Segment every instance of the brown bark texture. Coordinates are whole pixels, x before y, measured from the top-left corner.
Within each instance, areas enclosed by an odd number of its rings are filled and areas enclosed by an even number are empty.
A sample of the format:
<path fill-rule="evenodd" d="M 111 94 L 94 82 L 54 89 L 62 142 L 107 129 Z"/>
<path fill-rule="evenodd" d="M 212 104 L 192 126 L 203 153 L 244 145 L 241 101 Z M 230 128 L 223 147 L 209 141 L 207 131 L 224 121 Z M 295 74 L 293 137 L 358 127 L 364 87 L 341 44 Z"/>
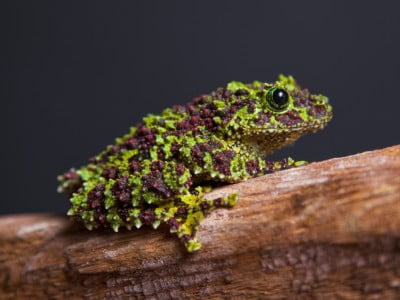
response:
<path fill-rule="evenodd" d="M 120 299 L 175 299 L 219 298 L 240 299 L 311 299 L 400 299 L 400 145 L 341 158 L 337 158 L 263 176 L 240 183 L 217 188 L 207 195 L 210 199 L 234 192 L 239 194 L 239 202 L 233 209 L 216 209 L 200 225 L 198 237 L 204 246 L 198 253 L 188 254 L 177 238 L 163 228 L 156 230 L 148 228 L 116 233 L 106 230 L 89 231 L 69 221 L 67 217 L 47 214 L 13 215 L 0 217 L 0 299 L 45 299 L 49 298 Z"/>

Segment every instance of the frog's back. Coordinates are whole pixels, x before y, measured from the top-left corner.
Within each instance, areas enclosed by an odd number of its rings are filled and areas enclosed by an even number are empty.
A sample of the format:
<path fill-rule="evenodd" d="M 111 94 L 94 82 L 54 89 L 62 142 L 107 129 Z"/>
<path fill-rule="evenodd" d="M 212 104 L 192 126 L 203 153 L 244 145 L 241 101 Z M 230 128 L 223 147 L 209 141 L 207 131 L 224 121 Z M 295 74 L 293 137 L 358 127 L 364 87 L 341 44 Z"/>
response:
<path fill-rule="evenodd" d="M 193 183 L 191 172 L 180 158 L 180 149 L 184 143 L 185 139 L 203 134 L 208 129 L 198 130 L 198 128 L 212 125 L 212 115 L 205 119 L 203 114 L 209 112 L 201 107 L 207 107 L 211 103 L 209 95 L 204 95 L 183 106 L 176 106 L 166 109 L 159 115 L 147 115 L 137 127 L 132 127 L 129 133 L 117 139 L 115 145 L 110 145 L 102 152 L 89 160 L 89 164 L 77 170 L 72 170 L 61 176 L 61 190 L 71 195 L 71 208 L 67 214 L 80 217 L 88 228 L 103 226 L 111 226 L 116 230 L 121 226 L 130 227 L 145 222 L 146 218 L 154 222 L 154 216 L 141 216 L 147 207 L 153 212 L 155 207 L 164 205 L 177 195 L 187 194 Z"/>
<path fill-rule="evenodd" d="M 132 127 L 129 133 L 122 137 L 117 139 L 115 145 L 110 145 L 98 155 L 90 159 L 89 164 L 76 171 L 67 172 L 61 179 L 61 191 L 69 193 L 71 197 L 71 207 L 68 214 L 82 219 L 87 227 L 112 226 L 115 230 L 120 226 L 130 227 L 133 223 L 138 224 L 138 217 L 142 221 L 147 218 L 154 221 L 154 217 L 141 216 L 147 209 L 153 213 L 154 208 L 160 207 L 182 195 L 191 193 L 195 187 L 193 181 L 199 184 L 199 178 L 192 177 L 193 173 L 198 175 L 201 164 L 192 172 L 194 167 L 193 162 L 189 162 L 198 156 L 200 160 L 202 155 L 197 153 L 196 145 L 206 145 L 210 149 L 216 151 L 221 142 L 217 141 L 211 141 L 209 137 L 214 135 L 220 126 L 216 118 L 218 112 L 223 115 L 231 115 L 228 106 L 224 104 L 222 109 L 218 105 L 229 102 L 231 94 L 227 88 L 220 88 L 210 94 L 201 95 L 185 105 L 179 105 L 166 109 L 159 115 L 147 115 L 137 127 Z M 225 165 L 225 157 L 219 157 L 220 165 Z M 210 175 L 200 179 L 210 179 Z"/>

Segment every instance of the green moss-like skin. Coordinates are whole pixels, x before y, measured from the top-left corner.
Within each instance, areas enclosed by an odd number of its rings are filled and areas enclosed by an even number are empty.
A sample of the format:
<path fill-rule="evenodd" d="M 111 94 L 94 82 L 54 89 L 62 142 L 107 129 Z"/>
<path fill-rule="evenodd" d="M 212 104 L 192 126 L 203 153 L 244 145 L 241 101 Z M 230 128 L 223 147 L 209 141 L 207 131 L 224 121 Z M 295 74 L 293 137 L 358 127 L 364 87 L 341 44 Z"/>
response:
<path fill-rule="evenodd" d="M 326 96 L 310 94 L 307 89 L 302 89 L 292 77 L 281 75 L 275 83 L 255 82 L 248 84 L 233 81 L 211 93 L 196 98 L 184 106 L 176 106 L 166 109 L 159 115 L 148 115 L 126 135 L 117 139 L 114 145 L 110 145 L 86 165 L 77 170 L 72 169 L 59 177 L 60 185 L 58 190 L 70 196 L 71 206 L 67 214 L 83 222 L 87 228 L 110 227 L 116 232 L 121 226 L 129 229 L 146 225 L 156 228 L 162 223 L 168 224 L 171 232 L 176 233 L 190 253 L 199 249 L 201 245 L 196 239 L 196 231 L 201 220 L 213 209 L 219 207 L 232 207 L 237 201 L 237 195 L 233 194 L 216 200 L 206 200 L 202 194 L 210 189 L 209 185 L 215 183 L 233 183 L 274 171 L 303 164 L 289 158 L 280 162 L 270 162 L 263 160 L 266 155 L 294 141 L 307 132 L 314 132 L 323 128 L 332 117 L 332 109 Z M 276 88 L 285 91 L 288 97 L 283 104 L 275 101 L 272 95 Z"/>

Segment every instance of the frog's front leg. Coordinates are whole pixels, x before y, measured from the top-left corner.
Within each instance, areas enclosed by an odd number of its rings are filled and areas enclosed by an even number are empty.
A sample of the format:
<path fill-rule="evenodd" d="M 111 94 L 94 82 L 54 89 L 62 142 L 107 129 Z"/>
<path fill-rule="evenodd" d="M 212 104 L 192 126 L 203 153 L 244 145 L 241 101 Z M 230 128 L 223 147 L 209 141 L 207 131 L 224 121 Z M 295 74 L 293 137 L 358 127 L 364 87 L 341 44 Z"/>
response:
<path fill-rule="evenodd" d="M 171 233 L 175 233 L 184 244 L 189 252 L 193 252 L 200 249 L 201 245 L 196 238 L 196 234 L 200 223 L 206 215 L 216 208 L 231 207 L 237 203 L 237 195 L 233 194 L 223 197 L 211 200 L 204 198 L 204 192 L 208 192 L 210 188 L 198 186 L 191 191 L 186 191 L 185 193 L 176 195 L 174 199 L 169 201 L 158 207 L 154 208 L 147 207 L 146 209 L 135 209 L 132 214 L 130 220 L 136 227 L 140 227 L 142 224 L 149 225 L 156 229 L 162 223 L 167 224 Z"/>
<path fill-rule="evenodd" d="M 171 233 L 176 233 L 189 252 L 193 252 L 198 250 L 201 248 L 201 244 L 197 241 L 196 234 L 200 223 L 205 217 L 209 213 L 216 208 L 228 208 L 234 206 L 237 201 L 237 194 L 233 194 L 223 197 L 211 200 L 204 198 L 203 193 L 208 191 L 210 189 L 198 186 L 192 193 L 178 196 L 180 200 L 177 201 L 178 204 L 168 204 L 169 208 L 164 210 L 160 210 L 163 217 L 164 222 L 168 224 Z"/>
<path fill-rule="evenodd" d="M 259 176 L 267 172 L 276 171 L 280 169 L 292 167 L 303 164 L 303 162 L 296 162 L 291 159 L 284 160 L 280 162 L 270 163 L 253 153 L 236 145 L 220 139 L 214 136 L 198 136 L 186 138 L 180 150 L 181 159 L 190 170 L 192 174 L 193 184 L 198 187 L 189 194 L 180 196 L 180 202 L 182 204 L 177 211 L 166 220 L 170 227 L 172 232 L 176 232 L 191 253 L 202 246 L 197 242 L 195 235 L 201 220 L 212 210 L 218 207 L 232 207 L 237 201 L 237 194 L 232 194 L 220 199 L 212 200 L 208 200 L 203 197 L 203 192 L 207 192 L 202 185 L 205 182 L 225 182 L 230 183 L 239 182 L 249 178 Z"/>

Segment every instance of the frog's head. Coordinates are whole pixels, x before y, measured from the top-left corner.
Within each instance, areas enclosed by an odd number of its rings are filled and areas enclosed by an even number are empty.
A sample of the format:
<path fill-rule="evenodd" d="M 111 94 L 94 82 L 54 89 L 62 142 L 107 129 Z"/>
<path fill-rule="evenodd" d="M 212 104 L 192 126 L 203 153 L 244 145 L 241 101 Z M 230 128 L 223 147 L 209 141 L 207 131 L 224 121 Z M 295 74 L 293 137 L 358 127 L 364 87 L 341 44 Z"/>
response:
<path fill-rule="evenodd" d="M 292 76 L 286 76 L 280 75 L 278 80 L 274 83 L 268 83 L 256 81 L 251 84 L 245 84 L 238 82 L 230 82 L 227 87 L 231 94 L 231 105 L 237 105 L 234 103 L 241 103 L 225 126 L 225 130 L 231 133 L 234 138 L 252 146 L 264 154 L 267 154 L 286 145 L 290 144 L 303 135 L 309 132 L 315 132 L 325 127 L 332 117 L 332 108 L 329 104 L 327 97 L 319 94 L 312 94 L 306 89 L 301 88 Z"/>

